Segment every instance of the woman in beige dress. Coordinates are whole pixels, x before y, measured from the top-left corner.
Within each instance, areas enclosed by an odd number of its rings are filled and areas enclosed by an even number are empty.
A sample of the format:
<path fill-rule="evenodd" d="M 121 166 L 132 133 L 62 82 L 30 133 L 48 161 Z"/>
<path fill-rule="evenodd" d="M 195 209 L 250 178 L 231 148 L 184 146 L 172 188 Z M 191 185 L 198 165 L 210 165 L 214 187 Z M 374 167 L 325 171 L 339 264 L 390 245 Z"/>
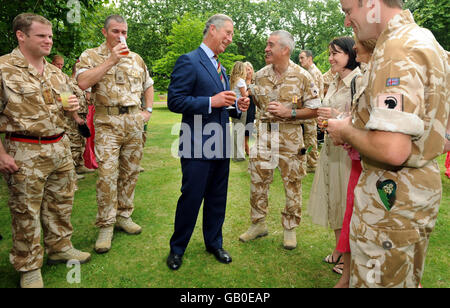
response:
<path fill-rule="evenodd" d="M 346 207 L 346 198 L 348 182 L 351 168 L 351 160 L 346 150 L 340 146 L 334 146 L 333 142 L 325 135 L 325 140 L 321 151 L 317 170 L 315 174 L 309 200 L 308 210 L 313 222 L 326 228 L 329 226 L 334 231 L 337 245 L 341 231 L 344 216 Z M 336 75 L 329 87 L 327 94 L 322 105 L 318 112 L 319 118 L 318 117 L 319 127 L 322 123 L 326 126 L 326 119 L 340 117 L 345 115 L 349 115 L 351 106 L 351 82 L 354 77 L 361 75 L 358 62 L 356 62 L 356 55 L 353 49 L 354 41 L 352 37 L 341 37 L 333 40 L 329 45 L 329 60 L 332 72 Z M 324 262 L 332 264 L 338 264 L 341 258 L 341 254 L 337 251 L 335 246 L 333 253 L 324 258 Z"/>

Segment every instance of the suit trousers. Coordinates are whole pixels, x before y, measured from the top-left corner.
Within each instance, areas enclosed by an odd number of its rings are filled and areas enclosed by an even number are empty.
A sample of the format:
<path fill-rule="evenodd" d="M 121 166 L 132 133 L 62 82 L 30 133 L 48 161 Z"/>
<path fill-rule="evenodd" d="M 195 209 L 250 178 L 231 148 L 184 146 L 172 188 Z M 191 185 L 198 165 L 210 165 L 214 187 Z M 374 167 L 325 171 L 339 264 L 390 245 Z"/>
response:
<path fill-rule="evenodd" d="M 229 159 L 213 160 L 203 160 L 187 159 L 181 158 L 182 178 L 181 196 L 178 201 L 175 219 L 174 233 L 171 238 L 170 243 L 171 251 L 176 254 L 183 255 L 192 235 L 201 205 L 203 201 L 203 233 L 205 245 L 207 249 L 215 249 L 222 248 L 222 227 L 225 217 L 228 184 L 229 170 Z"/>

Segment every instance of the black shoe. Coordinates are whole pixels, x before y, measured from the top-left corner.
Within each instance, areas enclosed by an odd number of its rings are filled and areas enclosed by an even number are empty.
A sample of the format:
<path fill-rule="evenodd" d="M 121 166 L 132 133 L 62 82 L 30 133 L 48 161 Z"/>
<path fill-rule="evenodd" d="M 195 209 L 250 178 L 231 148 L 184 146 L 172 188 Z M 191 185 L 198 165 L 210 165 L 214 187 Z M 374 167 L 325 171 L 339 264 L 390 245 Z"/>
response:
<path fill-rule="evenodd" d="M 218 248 L 220 249 L 207 249 L 208 252 L 214 254 L 214 255 L 219 262 L 227 264 L 232 262 L 232 259 L 229 253 L 222 248 Z"/>
<path fill-rule="evenodd" d="M 177 270 L 181 267 L 182 263 L 182 255 L 180 255 L 170 252 L 170 253 L 167 259 L 167 263 L 168 267 L 172 270 Z"/>

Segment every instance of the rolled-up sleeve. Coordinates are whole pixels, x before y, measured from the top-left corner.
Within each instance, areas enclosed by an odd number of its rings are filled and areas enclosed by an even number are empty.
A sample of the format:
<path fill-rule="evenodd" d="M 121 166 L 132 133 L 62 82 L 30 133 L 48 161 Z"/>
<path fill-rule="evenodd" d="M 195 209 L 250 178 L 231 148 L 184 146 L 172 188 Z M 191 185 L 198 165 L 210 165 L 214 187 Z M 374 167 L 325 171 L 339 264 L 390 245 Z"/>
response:
<path fill-rule="evenodd" d="M 425 131 L 425 120 L 424 116 L 427 112 L 425 104 L 425 88 L 424 81 L 427 77 L 423 67 L 425 67 L 424 58 L 420 51 L 406 53 L 399 48 L 396 56 L 389 58 L 373 73 L 376 77 L 374 80 L 373 91 L 370 95 L 371 113 L 370 118 L 366 125 L 367 129 L 393 132 L 406 134 L 411 136 L 413 140 L 420 139 Z M 386 54 L 392 54 L 392 50 L 387 50 Z"/>

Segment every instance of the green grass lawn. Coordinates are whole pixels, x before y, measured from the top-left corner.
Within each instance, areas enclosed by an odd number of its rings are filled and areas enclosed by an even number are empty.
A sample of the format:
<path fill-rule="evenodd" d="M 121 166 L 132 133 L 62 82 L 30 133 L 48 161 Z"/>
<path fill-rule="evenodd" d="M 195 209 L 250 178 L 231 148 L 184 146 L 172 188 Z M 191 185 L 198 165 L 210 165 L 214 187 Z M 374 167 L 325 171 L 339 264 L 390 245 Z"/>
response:
<path fill-rule="evenodd" d="M 233 262 L 227 265 L 217 262 L 214 257 L 205 251 L 201 229 L 201 213 L 195 230 L 183 259 L 183 266 L 176 272 L 169 270 L 165 263 L 169 250 L 169 240 L 172 233 L 176 204 L 180 193 L 181 175 L 179 159 L 172 157 L 171 148 L 179 133 L 171 134 L 173 124 L 180 122 L 180 116 L 169 112 L 164 104 L 157 103 L 148 129 L 149 133 L 142 164 L 146 171 L 141 174 L 136 190 L 134 220 L 143 227 L 143 234 L 134 237 L 116 231 L 111 252 L 99 256 L 92 250 L 98 233 L 94 225 L 97 210 L 95 186 L 96 174 L 89 174 L 78 184 L 79 188 L 75 196 L 72 219 L 74 230 L 72 240 L 75 247 L 92 253 L 92 260 L 81 267 L 81 284 L 69 284 L 65 278 L 71 269 L 63 265 L 52 266 L 44 265 L 42 271 L 46 287 L 137 287 L 238 288 L 268 288 L 333 287 L 340 277 L 331 271 L 332 266 L 322 262 L 323 257 L 332 252 L 335 242 L 333 232 L 312 224 L 306 208 L 313 176 L 309 174 L 303 182 L 303 216 L 301 224 L 297 230 L 298 248 L 289 252 L 282 247 L 283 232 L 281 225 L 281 212 L 284 205 L 284 190 L 278 171 L 270 190 L 270 211 L 268 216 L 269 236 L 244 244 L 237 239 L 249 227 L 249 201 L 250 181 L 246 162 L 231 164 L 227 211 L 223 232 L 224 236 L 224 247 L 233 256 Z M 443 197 L 436 227 L 431 237 L 422 284 L 425 288 L 436 287 L 450 287 L 450 269 L 449 264 L 450 238 L 449 231 L 450 180 L 445 177 L 443 169 L 445 157 L 441 155 L 439 162 L 442 168 Z M 0 233 L 4 238 L 0 243 L 0 287 L 17 287 L 19 276 L 9 262 L 9 251 L 11 247 L 10 213 L 7 204 L 8 194 L 5 182 L 0 179 Z"/>

